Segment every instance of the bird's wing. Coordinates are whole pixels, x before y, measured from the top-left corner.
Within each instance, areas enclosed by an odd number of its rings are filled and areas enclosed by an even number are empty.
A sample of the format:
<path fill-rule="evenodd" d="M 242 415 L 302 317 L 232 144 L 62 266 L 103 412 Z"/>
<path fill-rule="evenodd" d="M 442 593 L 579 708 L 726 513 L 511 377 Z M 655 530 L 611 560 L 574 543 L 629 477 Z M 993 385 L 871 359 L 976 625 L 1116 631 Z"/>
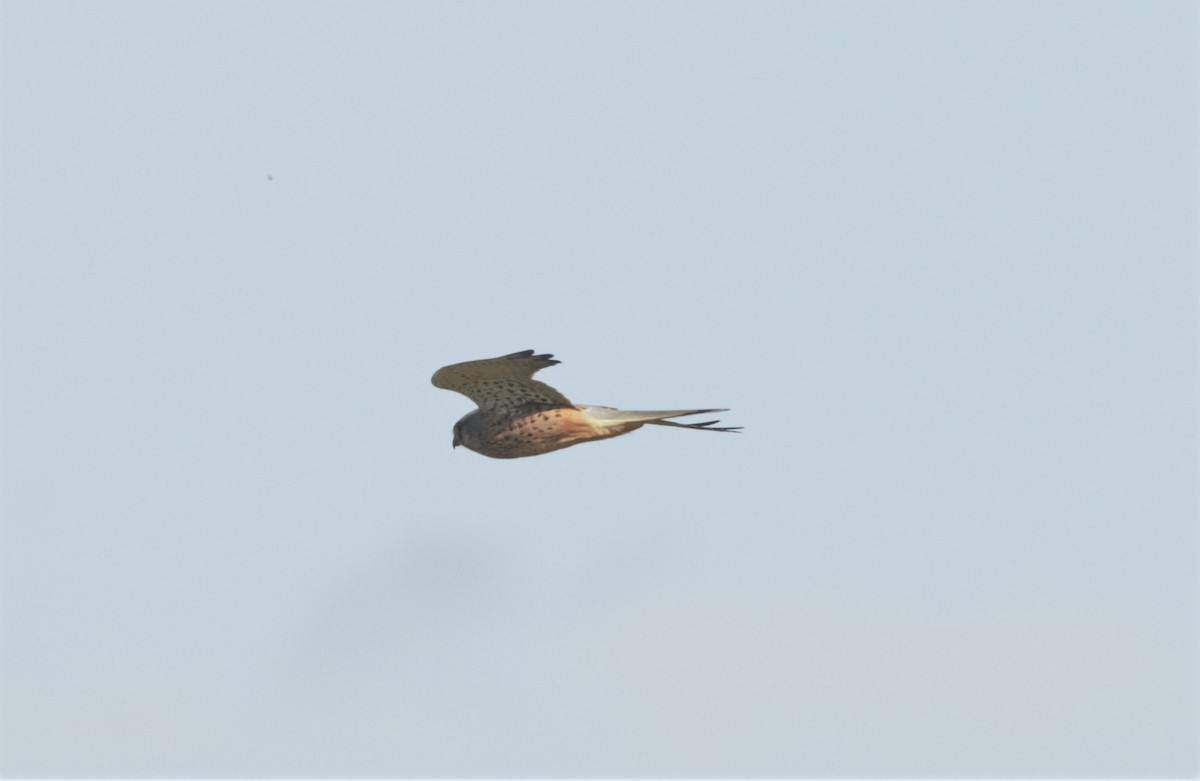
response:
<path fill-rule="evenodd" d="M 532 379 L 533 374 L 541 369 L 560 363 L 549 354 L 535 354 L 532 349 L 495 358 L 453 364 L 440 369 L 432 376 L 432 384 L 439 388 L 455 391 L 468 397 L 482 409 L 502 407 L 507 408 L 529 404 L 542 404 L 552 407 L 573 406 L 569 400 L 553 387 Z"/>
<path fill-rule="evenodd" d="M 729 411 L 725 408 L 717 408 L 659 411 L 631 411 L 593 405 L 580 404 L 575 406 L 591 420 L 604 427 L 624 426 L 631 423 L 660 425 L 710 431 L 738 431 L 743 427 L 719 427 L 712 425 L 721 421 L 715 420 L 698 423 L 676 423 L 665 419 L 700 414 Z"/>

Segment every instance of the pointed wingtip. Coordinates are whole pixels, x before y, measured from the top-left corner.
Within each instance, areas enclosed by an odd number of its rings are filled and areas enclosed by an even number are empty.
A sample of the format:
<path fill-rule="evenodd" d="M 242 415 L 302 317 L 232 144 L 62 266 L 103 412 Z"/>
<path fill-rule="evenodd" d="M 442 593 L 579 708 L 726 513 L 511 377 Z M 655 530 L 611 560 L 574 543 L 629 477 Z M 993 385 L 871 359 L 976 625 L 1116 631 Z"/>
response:
<path fill-rule="evenodd" d="M 548 353 L 538 354 L 532 349 L 520 351 L 501 356 L 501 358 L 526 358 L 541 361 L 549 365 L 555 365 L 561 363 L 561 361 L 554 359 L 553 355 Z"/>

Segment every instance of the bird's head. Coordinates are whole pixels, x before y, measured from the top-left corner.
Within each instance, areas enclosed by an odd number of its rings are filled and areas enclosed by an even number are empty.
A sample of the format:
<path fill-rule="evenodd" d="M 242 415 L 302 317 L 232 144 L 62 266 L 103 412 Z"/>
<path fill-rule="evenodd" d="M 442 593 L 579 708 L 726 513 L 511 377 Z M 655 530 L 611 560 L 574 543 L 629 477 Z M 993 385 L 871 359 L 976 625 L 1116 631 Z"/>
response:
<path fill-rule="evenodd" d="M 453 436 L 452 445 L 455 449 L 460 446 L 464 446 L 473 449 L 473 444 L 478 438 L 476 435 L 477 411 L 473 411 L 465 415 L 455 423 L 453 430 Z"/>

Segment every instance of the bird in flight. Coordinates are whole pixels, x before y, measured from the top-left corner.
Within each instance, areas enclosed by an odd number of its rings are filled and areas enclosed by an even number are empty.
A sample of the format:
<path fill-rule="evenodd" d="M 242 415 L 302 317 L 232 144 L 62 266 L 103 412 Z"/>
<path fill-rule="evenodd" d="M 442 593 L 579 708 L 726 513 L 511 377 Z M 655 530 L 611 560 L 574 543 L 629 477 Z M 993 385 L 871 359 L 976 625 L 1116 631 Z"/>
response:
<path fill-rule="evenodd" d="M 626 411 L 608 407 L 574 404 L 553 387 L 533 379 L 533 375 L 541 369 L 560 363 L 549 354 L 534 354 L 533 349 L 493 358 L 453 364 L 440 369 L 431 377 L 434 386 L 463 394 L 479 406 L 459 420 L 453 428 L 453 447 L 464 446 L 483 455 L 495 458 L 514 458 L 538 455 L 585 442 L 619 436 L 648 424 L 708 431 L 735 432 L 742 427 L 716 427 L 717 420 L 688 424 L 672 422 L 667 419 L 690 415 L 727 411 L 723 409 L 700 409 L 657 411 Z"/>

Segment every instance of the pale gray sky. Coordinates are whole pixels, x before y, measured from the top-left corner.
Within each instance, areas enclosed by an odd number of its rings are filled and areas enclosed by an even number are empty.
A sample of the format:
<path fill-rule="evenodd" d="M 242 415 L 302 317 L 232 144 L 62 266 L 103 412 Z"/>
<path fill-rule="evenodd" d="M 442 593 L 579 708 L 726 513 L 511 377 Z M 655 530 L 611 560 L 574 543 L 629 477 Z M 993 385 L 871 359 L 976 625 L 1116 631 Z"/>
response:
<path fill-rule="evenodd" d="M 1196 771 L 1197 5 L 1189 2 L 624 3 L 4 2 L 2 20 L 3 372 L 3 774 L 10 776 L 522 775 L 953 776 L 1193 775 Z M 634 407 L 729 406 L 740 437 L 657 428 L 536 458 L 497 462 L 451 446 L 451 427 L 471 403 L 428 384 L 439 365 L 533 348 L 564 360 L 541 376 L 578 402 Z"/>

